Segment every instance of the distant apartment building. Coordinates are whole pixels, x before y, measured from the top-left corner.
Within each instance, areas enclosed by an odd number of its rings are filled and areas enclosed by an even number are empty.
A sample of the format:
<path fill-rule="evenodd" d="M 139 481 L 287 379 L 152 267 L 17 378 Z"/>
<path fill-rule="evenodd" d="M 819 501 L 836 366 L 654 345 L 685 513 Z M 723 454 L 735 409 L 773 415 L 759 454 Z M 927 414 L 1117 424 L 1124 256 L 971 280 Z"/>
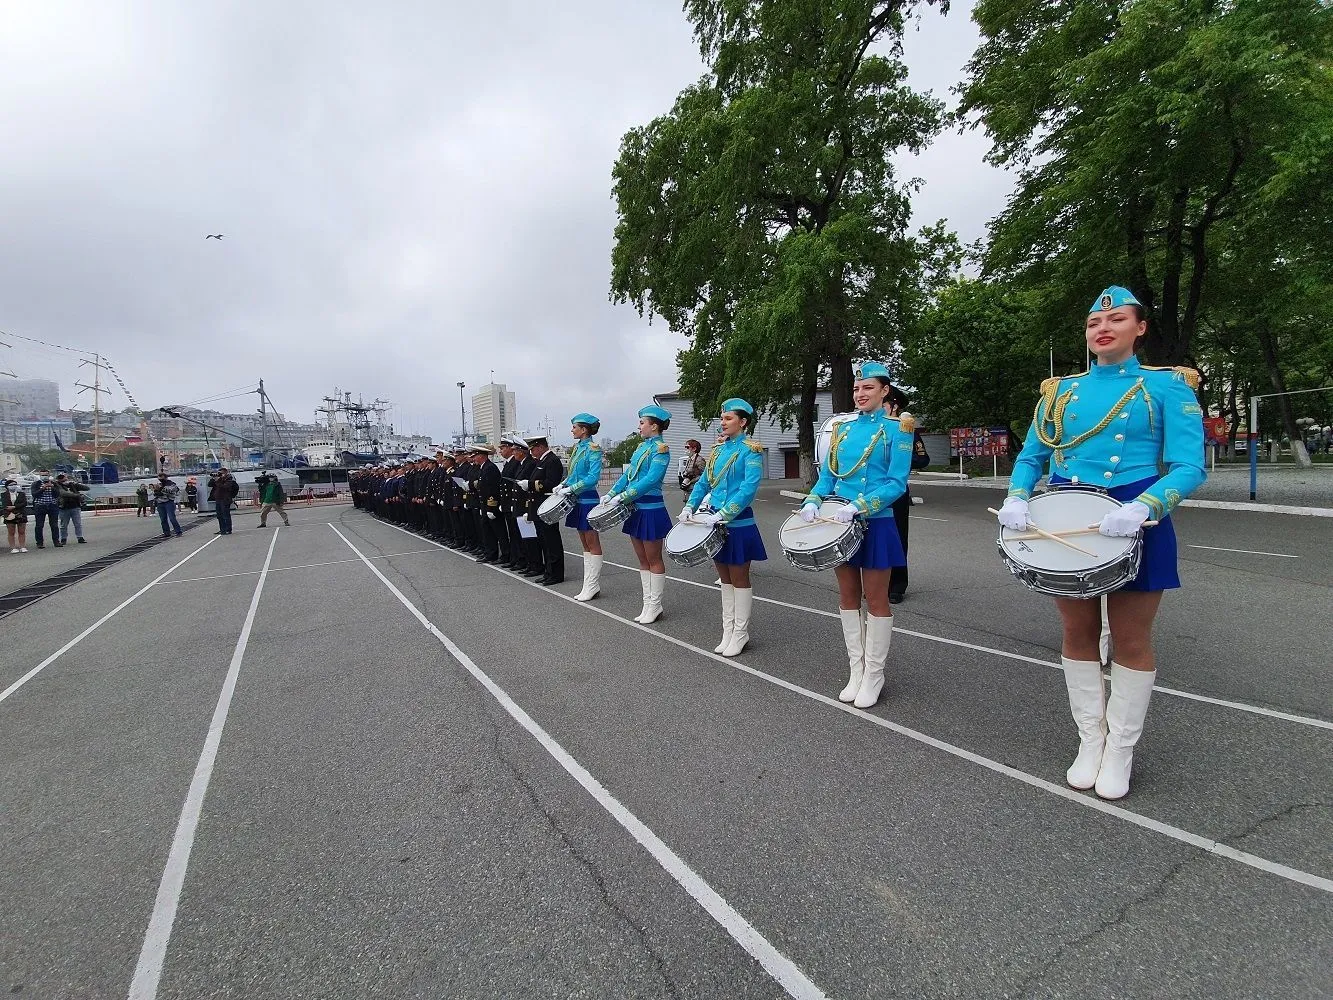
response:
<path fill-rule="evenodd" d="M 515 393 L 507 391 L 505 384 L 492 383 L 481 387 L 473 397 L 472 408 L 474 432 L 492 445 L 497 444 L 502 435 L 515 431 L 518 426 Z"/>
<path fill-rule="evenodd" d="M 74 443 L 74 422 L 69 419 L 22 419 L 18 420 L 0 420 L 0 446 L 6 451 L 13 451 L 16 447 L 27 445 L 40 447 L 49 450 L 63 445 L 68 446 Z"/>
<path fill-rule="evenodd" d="M 58 382 L 45 379 L 0 379 L 0 420 L 8 421 L 40 419 L 54 416 L 60 411 Z"/>

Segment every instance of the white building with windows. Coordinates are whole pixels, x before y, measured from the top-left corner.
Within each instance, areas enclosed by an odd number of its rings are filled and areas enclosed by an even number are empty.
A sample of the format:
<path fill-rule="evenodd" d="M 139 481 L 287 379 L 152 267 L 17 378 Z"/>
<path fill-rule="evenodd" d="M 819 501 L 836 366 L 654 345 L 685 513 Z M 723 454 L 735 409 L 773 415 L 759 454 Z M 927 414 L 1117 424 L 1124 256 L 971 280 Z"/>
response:
<path fill-rule="evenodd" d="M 0 420 L 10 421 L 46 419 L 56 416 L 59 411 L 59 387 L 57 382 L 45 379 L 7 379 L 0 381 Z"/>
<path fill-rule="evenodd" d="M 515 393 L 508 391 L 504 384 L 491 383 L 481 387 L 472 400 L 473 429 L 477 435 L 481 435 L 488 444 L 496 445 L 502 435 L 516 431 L 518 427 Z"/>

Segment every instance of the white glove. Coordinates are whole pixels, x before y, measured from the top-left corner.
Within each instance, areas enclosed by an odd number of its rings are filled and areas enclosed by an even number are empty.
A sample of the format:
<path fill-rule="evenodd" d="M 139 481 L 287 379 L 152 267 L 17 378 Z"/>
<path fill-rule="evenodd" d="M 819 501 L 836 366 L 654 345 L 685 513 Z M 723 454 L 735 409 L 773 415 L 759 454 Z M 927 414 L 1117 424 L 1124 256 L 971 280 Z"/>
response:
<path fill-rule="evenodd" d="M 691 521 L 694 515 L 694 510 L 689 505 L 683 507 L 678 516 L 678 521 L 681 523 L 685 523 Z"/>
<path fill-rule="evenodd" d="M 552 491 L 553 495 L 564 496 L 569 494 L 573 491 L 567 486 L 562 484 L 555 487 Z"/>
<path fill-rule="evenodd" d="M 1099 525 L 1099 531 L 1102 535 L 1114 537 L 1131 537 L 1139 531 L 1142 525 L 1150 516 L 1151 512 L 1147 506 L 1137 501 L 1132 501 L 1106 514 Z"/>
<path fill-rule="evenodd" d="M 711 526 L 718 524 L 724 520 L 724 515 L 720 512 L 715 511 L 697 515 L 694 521 Z"/>
<path fill-rule="evenodd" d="M 620 494 L 609 494 L 601 498 L 601 502 L 605 505 L 611 505 L 617 502 L 620 498 Z"/>
<path fill-rule="evenodd" d="M 1008 497 L 998 513 L 997 518 L 1001 526 L 1016 531 L 1021 531 L 1027 528 L 1029 506 L 1027 501 L 1017 497 Z"/>
<path fill-rule="evenodd" d="M 807 523 L 812 523 L 815 519 L 819 510 L 819 505 L 812 502 L 803 505 L 799 512 L 800 519 Z"/>
<path fill-rule="evenodd" d="M 854 504 L 846 504 L 838 507 L 832 515 L 832 520 L 842 523 L 848 523 L 854 519 L 860 511 Z"/>
<path fill-rule="evenodd" d="M 486 514 L 487 519 L 492 520 L 496 520 L 496 513 L 488 511 Z"/>

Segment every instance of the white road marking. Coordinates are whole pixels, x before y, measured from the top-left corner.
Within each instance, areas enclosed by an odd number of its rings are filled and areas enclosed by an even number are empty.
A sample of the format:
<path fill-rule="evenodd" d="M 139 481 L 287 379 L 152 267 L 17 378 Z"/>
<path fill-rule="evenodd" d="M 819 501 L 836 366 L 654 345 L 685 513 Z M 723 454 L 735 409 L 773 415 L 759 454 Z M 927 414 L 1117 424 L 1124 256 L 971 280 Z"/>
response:
<path fill-rule="evenodd" d="M 1294 714 L 1259 706 L 1187 692 L 1155 684 L 1154 691 L 1159 693 L 1321 729 L 1333 731 L 1333 722 Z M 1060 663 L 910 629 L 895 625 L 895 633 L 908 635 L 918 638 L 1058 670 L 1063 669 Z M 757 595 L 752 600 L 807 613 L 812 615 L 836 619 L 837 613 Z M 714 589 L 710 585 L 669 575 L 668 580 L 705 589 Z M 628 566 L 607 560 L 603 564 L 625 569 L 632 569 Z"/>
<path fill-rule="evenodd" d="M 949 519 L 924 516 L 922 515 L 910 514 L 909 517 L 914 520 L 929 520 L 934 521 L 947 522 Z"/>
<path fill-rule="evenodd" d="M 242 572 L 168 581 L 163 585 L 171 585 L 198 582 L 204 582 L 222 579 L 256 575 L 262 571 L 247 571 Z M 271 568 L 268 572 L 272 574 L 287 571 L 314 568 L 358 562 L 358 559 L 345 559 L 290 566 Z M 370 557 L 376 559 L 384 559 L 396 556 L 423 554 L 437 554 L 437 549 L 420 549 L 403 552 L 383 554 Z"/>
<path fill-rule="evenodd" d="M 1321 891 L 1333 893 L 1333 879 L 1300 870 L 1233 848 L 1226 844 L 1191 832 L 1017 769 L 851 706 L 773 675 L 693 645 L 668 634 L 619 616 L 614 613 L 520 577 L 515 577 L 496 566 L 488 565 L 487 569 L 502 573 L 523 585 L 531 587 L 626 626 L 684 649 L 871 724 L 875 725 L 1066 800 L 1204 851 Z M 394 530 L 407 531 L 388 523 Z M 796 605 L 787 605 L 800 610 L 808 610 Z"/>
<path fill-rule="evenodd" d="M 129 991 L 129 1000 L 153 1000 L 156 996 L 163 964 L 181 894 L 196 831 L 239 672 L 254 622 L 280 528 L 275 529 L 243 626 L 235 647 L 177 826 Z"/>
<path fill-rule="evenodd" d="M 4 701 L 25 684 L 61 656 L 79 643 L 90 634 L 121 611 L 167 576 L 192 558 L 218 538 L 214 537 L 191 552 L 163 573 L 129 597 L 34 667 L 0 693 L 0 702 Z"/>
<path fill-rule="evenodd" d="M 1280 557 L 1285 558 L 1300 558 L 1297 555 L 1262 551 L 1248 550 L 1193 544 L 1188 544 L 1187 547 L 1197 549 L 1264 556 Z"/>
<path fill-rule="evenodd" d="M 793 962 L 780 952 L 753 926 L 579 763 L 413 604 L 402 593 L 335 525 L 329 525 L 402 604 L 497 701 L 516 722 L 540 743 L 556 762 L 652 856 L 654 860 L 778 982 L 790 996 L 799 1000 L 815 1000 L 826 996 Z"/>

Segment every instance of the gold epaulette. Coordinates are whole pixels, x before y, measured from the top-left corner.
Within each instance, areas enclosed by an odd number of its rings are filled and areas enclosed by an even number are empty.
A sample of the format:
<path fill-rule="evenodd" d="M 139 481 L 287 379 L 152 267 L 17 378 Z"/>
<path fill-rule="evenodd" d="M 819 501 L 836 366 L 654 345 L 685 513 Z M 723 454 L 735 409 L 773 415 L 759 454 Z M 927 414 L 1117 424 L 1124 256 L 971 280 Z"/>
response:
<path fill-rule="evenodd" d="M 761 452 L 764 450 L 763 445 L 759 443 L 752 438 L 746 437 L 744 440 L 747 447 L 756 452 Z"/>
<path fill-rule="evenodd" d="M 906 433 L 913 433 L 916 426 L 914 416 L 908 412 L 901 412 L 897 418 L 901 430 Z"/>
<path fill-rule="evenodd" d="M 589 441 L 588 446 L 590 450 L 596 451 L 600 450 L 600 445 L 595 442 Z"/>
<path fill-rule="evenodd" d="M 1192 390 L 1197 391 L 1201 383 L 1200 373 L 1196 369 L 1186 366 L 1145 366 L 1141 368 L 1152 371 L 1169 371 L 1173 373 L 1173 378 L 1186 382 Z"/>
<path fill-rule="evenodd" d="M 669 448 L 663 441 L 658 443 L 657 450 L 659 454 L 669 452 Z"/>
<path fill-rule="evenodd" d="M 1040 387 L 1040 393 L 1043 397 L 1048 393 L 1052 393 L 1057 389 L 1062 377 L 1052 377 L 1043 380 Z"/>

